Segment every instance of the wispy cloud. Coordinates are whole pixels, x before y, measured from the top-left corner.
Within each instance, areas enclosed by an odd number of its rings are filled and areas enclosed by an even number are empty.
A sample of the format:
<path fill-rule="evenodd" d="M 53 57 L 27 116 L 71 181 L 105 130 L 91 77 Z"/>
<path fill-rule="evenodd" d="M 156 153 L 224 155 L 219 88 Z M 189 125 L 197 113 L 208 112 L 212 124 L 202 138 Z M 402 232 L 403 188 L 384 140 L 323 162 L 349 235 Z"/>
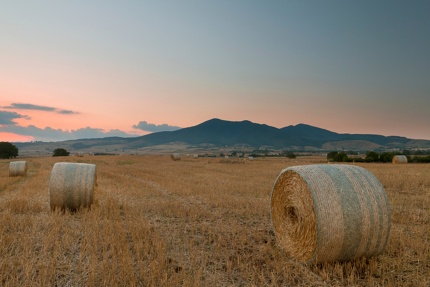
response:
<path fill-rule="evenodd" d="M 7 125 L 14 125 L 17 123 L 13 121 L 16 119 L 22 118 L 29 119 L 30 119 L 28 116 L 19 114 L 15 112 L 4 111 L 0 111 L 0 126 Z"/>
<path fill-rule="evenodd" d="M 72 111 L 70 110 L 57 110 L 57 113 L 64 114 L 79 114 L 79 112 Z"/>
<path fill-rule="evenodd" d="M 177 130 L 182 128 L 177 126 L 172 126 L 165 124 L 157 125 L 144 121 L 140 121 L 137 125 L 133 125 L 133 128 L 139 129 L 144 131 L 153 132 L 168 131 L 172 131 Z"/>
<path fill-rule="evenodd" d="M 71 110 L 67 110 L 59 109 L 54 107 L 37 105 L 25 103 L 12 103 L 12 104 L 8 106 L 6 106 L 2 107 L 6 109 L 23 110 L 35 110 L 51 112 L 55 112 L 61 114 L 79 114 L 79 112 L 76 112 Z"/>
<path fill-rule="evenodd" d="M 117 137 L 132 137 L 136 135 L 126 133 L 117 129 L 113 130 L 106 131 L 102 129 L 88 127 L 75 130 L 69 130 L 55 129 L 48 127 L 42 129 L 32 125 L 25 127 L 20 126 L 16 125 L 6 125 L 4 126 L 0 126 L 0 132 L 6 132 L 13 133 L 26 136 L 30 136 L 39 141 L 58 141 L 78 139 L 89 138 Z"/>

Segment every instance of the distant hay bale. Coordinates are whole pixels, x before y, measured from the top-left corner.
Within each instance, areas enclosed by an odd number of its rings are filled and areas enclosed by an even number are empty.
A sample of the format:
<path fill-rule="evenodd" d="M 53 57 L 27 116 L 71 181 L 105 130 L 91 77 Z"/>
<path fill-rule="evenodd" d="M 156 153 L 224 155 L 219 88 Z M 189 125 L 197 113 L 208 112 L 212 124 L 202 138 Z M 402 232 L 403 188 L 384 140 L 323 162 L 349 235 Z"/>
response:
<path fill-rule="evenodd" d="M 59 162 L 54 164 L 51 173 L 49 186 L 50 196 L 50 204 L 52 211 L 56 208 L 65 209 L 76 210 L 82 207 L 89 207 L 93 202 L 94 192 L 94 188 L 96 184 L 96 164 L 77 163 Z"/>
<path fill-rule="evenodd" d="M 199 155 L 198 157 L 198 154 L 194 154 L 193 157 L 194 159 L 198 159 Z"/>
<path fill-rule="evenodd" d="M 389 203 L 384 189 L 376 177 L 365 169 L 358 166 L 337 164 L 323 165 L 315 165 L 293 166 L 282 170 L 275 182 L 271 196 L 271 209 L 272 221 L 275 233 L 279 246 L 293 257 L 304 262 L 324 262 L 343 261 L 361 257 L 372 257 L 382 253 L 388 240 L 391 224 L 391 215 Z"/>
<path fill-rule="evenodd" d="M 172 153 L 170 157 L 171 157 L 172 160 L 176 161 L 181 159 L 181 157 L 179 153 Z"/>
<path fill-rule="evenodd" d="M 392 163 L 395 164 L 404 164 L 408 162 L 407 157 L 404 155 L 395 155 L 392 160 Z"/>
<path fill-rule="evenodd" d="M 20 176 L 26 176 L 28 168 L 27 162 L 25 161 L 15 161 L 9 163 L 9 177 Z"/>

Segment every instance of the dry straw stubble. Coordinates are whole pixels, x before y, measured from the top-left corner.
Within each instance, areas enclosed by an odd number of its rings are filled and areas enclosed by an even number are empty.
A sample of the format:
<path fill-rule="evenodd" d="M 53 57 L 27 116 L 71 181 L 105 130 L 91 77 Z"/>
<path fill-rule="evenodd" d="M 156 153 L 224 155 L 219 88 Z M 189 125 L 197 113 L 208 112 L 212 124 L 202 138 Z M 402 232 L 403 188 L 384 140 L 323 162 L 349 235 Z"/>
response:
<path fill-rule="evenodd" d="M 283 169 L 275 182 L 271 197 L 271 206 L 272 222 L 279 245 L 293 257 L 304 262 L 328 262 L 349 260 L 361 257 L 369 257 L 378 255 L 382 253 L 388 240 L 390 229 L 390 209 L 388 199 L 382 186 L 376 177 L 365 169 L 357 166 L 337 164 L 333 165 L 313 165 L 295 166 Z"/>
<path fill-rule="evenodd" d="M 15 161 L 9 163 L 9 175 L 10 177 L 19 176 L 26 176 L 28 168 L 28 166 L 26 161 Z"/>
<path fill-rule="evenodd" d="M 93 202 L 94 194 L 94 190 L 96 183 L 96 166 L 95 164 L 58 162 L 54 164 L 51 173 L 49 186 L 50 196 L 50 205 L 52 210 L 57 208 L 64 209 L 76 210 L 82 207 L 89 207 Z"/>

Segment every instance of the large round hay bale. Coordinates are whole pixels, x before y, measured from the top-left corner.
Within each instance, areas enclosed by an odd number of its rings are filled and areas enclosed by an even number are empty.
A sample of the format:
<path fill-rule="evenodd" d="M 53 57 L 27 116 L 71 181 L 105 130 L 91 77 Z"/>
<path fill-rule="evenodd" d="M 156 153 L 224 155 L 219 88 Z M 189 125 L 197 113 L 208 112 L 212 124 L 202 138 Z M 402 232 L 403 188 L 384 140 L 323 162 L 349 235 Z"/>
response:
<path fill-rule="evenodd" d="M 170 157 L 171 157 L 172 160 L 176 161 L 181 159 L 181 155 L 178 153 L 172 153 Z"/>
<path fill-rule="evenodd" d="M 366 169 L 354 165 L 332 164 L 328 165 L 313 165 L 295 166 L 283 169 L 275 182 L 271 196 L 271 212 L 273 225 L 278 244 L 293 257 L 304 262 L 324 262 L 343 261 L 361 257 L 369 257 L 378 255 L 382 253 L 388 240 L 391 224 L 389 203 L 385 191 L 376 177 Z"/>
<path fill-rule="evenodd" d="M 15 161 L 9 163 L 9 175 L 10 177 L 19 176 L 26 176 L 28 168 L 28 166 L 26 161 Z"/>
<path fill-rule="evenodd" d="M 406 156 L 404 155 L 395 155 L 392 160 L 392 163 L 395 164 L 400 164 L 407 163 L 408 161 Z"/>
<path fill-rule="evenodd" d="M 96 184 L 96 165 L 92 164 L 78 163 L 59 162 L 54 164 L 51 173 L 49 186 L 50 194 L 50 204 L 52 211 L 56 208 L 65 209 L 76 210 L 82 207 L 89 207 L 93 202 L 94 192 L 94 188 Z"/>

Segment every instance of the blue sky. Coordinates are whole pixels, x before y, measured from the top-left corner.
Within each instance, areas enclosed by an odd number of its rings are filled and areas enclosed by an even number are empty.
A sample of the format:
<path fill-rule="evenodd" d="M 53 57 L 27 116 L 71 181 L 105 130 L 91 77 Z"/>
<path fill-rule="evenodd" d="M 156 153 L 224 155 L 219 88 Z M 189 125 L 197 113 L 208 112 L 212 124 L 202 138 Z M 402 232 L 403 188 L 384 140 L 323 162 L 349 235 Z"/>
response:
<path fill-rule="evenodd" d="M 161 130 L 192 126 L 212 118 L 238 121 L 247 120 L 279 127 L 304 123 L 341 133 L 372 133 L 430 139 L 430 16 L 430 2 L 424 1 L 71 1 L 11 1 L 1 4 L 0 17 L 0 137 L 21 140 L 61 140 L 85 135 L 97 137 L 114 135 L 133 136 Z"/>

